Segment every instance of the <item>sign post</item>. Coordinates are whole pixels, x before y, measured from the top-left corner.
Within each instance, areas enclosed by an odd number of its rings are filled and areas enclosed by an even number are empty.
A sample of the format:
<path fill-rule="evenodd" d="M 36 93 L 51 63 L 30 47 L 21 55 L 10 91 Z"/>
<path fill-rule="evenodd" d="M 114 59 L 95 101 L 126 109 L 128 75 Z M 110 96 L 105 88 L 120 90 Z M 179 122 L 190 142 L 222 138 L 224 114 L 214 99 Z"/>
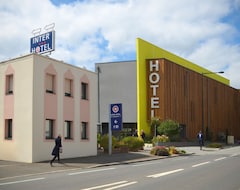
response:
<path fill-rule="evenodd" d="M 116 104 L 110 104 L 110 115 L 109 119 L 110 117 L 109 126 L 109 155 L 113 154 L 112 153 L 112 130 L 121 130 L 122 128 L 122 104 L 118 104 L 120 103 Z"/>

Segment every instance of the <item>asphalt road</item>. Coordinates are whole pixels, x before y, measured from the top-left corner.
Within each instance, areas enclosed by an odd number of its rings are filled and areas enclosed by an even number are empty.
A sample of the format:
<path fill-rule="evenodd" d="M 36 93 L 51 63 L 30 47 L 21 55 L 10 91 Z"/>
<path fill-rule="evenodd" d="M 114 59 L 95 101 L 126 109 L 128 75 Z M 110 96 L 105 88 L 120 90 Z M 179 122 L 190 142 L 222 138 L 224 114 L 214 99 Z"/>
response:
<path fill-rule="evenodd" d="M 45 189 L 48 190 L 60 190 L 103 189 L 129 189 L 133 190 L 137 189 L 150 190 L 160 189 L 167 190 L 177 189 L 192 190 L 240 190 L 240 147 L 235 147 L 233 148 L 225 149 L 220 151 L 216 151 L 209 153 L 187 156 L 183 156 L 166 159 L 154 160 L 151 161 L 107 166 L 97 168 L 65 170 L 54 173 L 47 173 L 32 175 L 26 175 L 13 178 L 2 178 L 0 181 L 0 190 L 17 190 L 22 189 L 26 190 L 30 189 L 39 190 Z"/>

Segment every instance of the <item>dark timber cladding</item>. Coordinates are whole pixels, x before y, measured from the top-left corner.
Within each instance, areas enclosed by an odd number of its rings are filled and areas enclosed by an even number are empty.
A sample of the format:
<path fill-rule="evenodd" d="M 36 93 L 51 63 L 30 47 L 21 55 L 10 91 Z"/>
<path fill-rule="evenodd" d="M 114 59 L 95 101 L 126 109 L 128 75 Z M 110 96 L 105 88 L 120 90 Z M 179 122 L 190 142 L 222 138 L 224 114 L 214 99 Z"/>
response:
<path fill-rule="evenodd" d="M 174 63 L 165 59 L 157 59 L 153 60 L 147 60 L 147 73 L 151 73 L 151 70 L 158 69 L 158 71 L 159 79 L 157 75 L 152 75 L 147 77 L 147 93 L 148 121 L 152 117 L 156 117 L 162 120 L 168 119 L 172 119 L 186 126 L 186 137 L 192 139 L 196 138 L 197 131 L 202 130 L 202 118 L 204 118 L 204 134 L 209 138 L 216 140 L 220 134 L 231 135 L 235 137 L 235 139 L 240 139 L 240 91 L 210 78 L 206 75 L 201 74 Z M 158 64 L 158 66 L 150 67 L 151 63 Z M 202 113 L 204 113 L 204 117 L 202 117 Z"/>

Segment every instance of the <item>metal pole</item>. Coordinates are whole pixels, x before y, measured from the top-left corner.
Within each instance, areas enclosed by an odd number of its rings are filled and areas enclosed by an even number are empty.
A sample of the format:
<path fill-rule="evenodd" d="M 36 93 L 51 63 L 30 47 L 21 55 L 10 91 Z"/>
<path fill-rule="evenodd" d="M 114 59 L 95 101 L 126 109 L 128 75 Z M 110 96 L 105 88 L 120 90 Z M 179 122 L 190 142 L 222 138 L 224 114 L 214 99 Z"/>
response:
<path fill-rule="evenodd" d="M 97 122 L 98 131 L 101 135 L 102 134 L 102 130 L 100 120 L 100 71 L 101 73 L 100 68 L 101 67 L 97 66 L 97 70 L 98 84 L 98 124 Z"/>
<path fill-rule="evenodd" d="M 113 154 L 112 153 L 112 131 L 111 126 L 112 128 L 111 123 L 111 103 L 109 106 L 109 112 L 110 110 L 109 115 L 109 123 L 108 128 L 109 136 L 108 134 L 109 140 L 109 147 L 108 145 L 109 151 L 109 155 Z"/>
<path fill-rule="evenodd" d="M 204 75 L 202 72 L 202 133 L 204 136 L 204 94 L 203 89 L 204 91 L 203 82 Z"/>

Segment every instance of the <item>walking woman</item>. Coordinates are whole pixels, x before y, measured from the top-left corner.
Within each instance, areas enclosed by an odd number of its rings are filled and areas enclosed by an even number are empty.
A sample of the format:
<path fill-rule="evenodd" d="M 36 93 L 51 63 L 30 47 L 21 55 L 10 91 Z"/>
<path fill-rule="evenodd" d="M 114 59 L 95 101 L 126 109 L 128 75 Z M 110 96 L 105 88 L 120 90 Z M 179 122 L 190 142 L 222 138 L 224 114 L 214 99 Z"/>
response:
<path fill-rule="evenodd" d="M 50 162 L 51 167 L 52 165 L 52 163 L 56 160 L 54 159 L 58 158 L 58 163 L 60 163 L 60 150 L 62 147 L 61 139 L 61 135 L 57 135 L 59 136 L 55 139 L 55 145 L 52 151 L 52 155 L 54 156 L 52 160 Z"/>

